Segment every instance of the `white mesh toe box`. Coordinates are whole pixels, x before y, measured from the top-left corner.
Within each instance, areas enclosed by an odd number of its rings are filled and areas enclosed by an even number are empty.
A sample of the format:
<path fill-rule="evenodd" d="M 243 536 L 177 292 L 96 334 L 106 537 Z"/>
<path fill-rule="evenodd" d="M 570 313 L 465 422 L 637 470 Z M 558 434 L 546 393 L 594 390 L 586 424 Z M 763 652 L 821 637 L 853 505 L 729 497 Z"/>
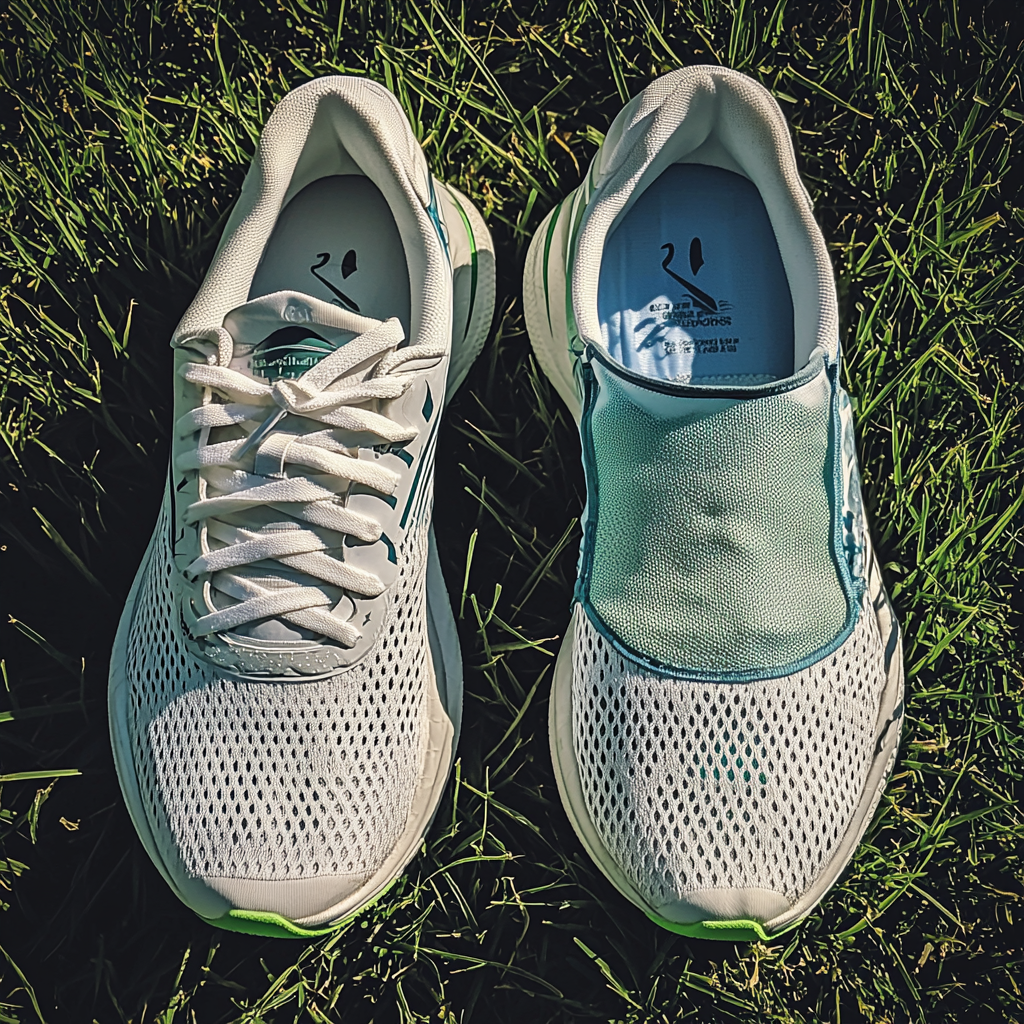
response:
<path fill-rule="evenodd" d="M 155 543 L 138 594 L 126 647 L 122 652 L 127 693 L 127 732 L 143 813 L 167 865 L 180 861 L 189 877 L 278 881 L 339 875 L 369 877 L 390 855 L 409 818 L 424 757 L 428 644 L 424 592 L 427 544 L 425 532 L 408 536 L 399 553 L 400 571 L 388 617 L 371 652 L 357 664 L 326 680 L 290 682 L 242 681 L 192 656 L 182 641 L 170 586 L 173 568 L 165 543 Z"/>
<path fill-rule="evenodd" d="M 620 656 L 582 613 L 577 615 L 573 657 L 574 750 L 587 809 L 604 845 L 631 883 L 654 908 L 703 890 L 769 889 L 794 902 L 818 879 L 847 834 L 863 796 L 876 742 L 876 725 L 886 677 L 884 653 L 875 616 L 866 604 L 851 635 L 834 653 L 808 669 L 780 678 L 750 683 L 698 683 L 658 675 Z"/>

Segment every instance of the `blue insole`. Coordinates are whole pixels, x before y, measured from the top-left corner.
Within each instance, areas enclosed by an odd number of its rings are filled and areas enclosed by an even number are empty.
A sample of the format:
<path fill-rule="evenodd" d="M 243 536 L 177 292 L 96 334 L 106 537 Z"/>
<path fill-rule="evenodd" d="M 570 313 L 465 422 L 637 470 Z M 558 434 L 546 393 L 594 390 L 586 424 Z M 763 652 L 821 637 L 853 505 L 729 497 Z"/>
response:
<path fill-rule="evenodd" d="M 694 164 L 670 165 L 639 197 L 606 242 L 599 279 L 598 310 L 603 336 L 611 356 L 633 371 L 652 378 L 682 382 L 751 384 L 784 378 L 794 373 L 793 307 L 788 282 L 768 215 L 756 186 L 743 176 L 720 168 Z"/>

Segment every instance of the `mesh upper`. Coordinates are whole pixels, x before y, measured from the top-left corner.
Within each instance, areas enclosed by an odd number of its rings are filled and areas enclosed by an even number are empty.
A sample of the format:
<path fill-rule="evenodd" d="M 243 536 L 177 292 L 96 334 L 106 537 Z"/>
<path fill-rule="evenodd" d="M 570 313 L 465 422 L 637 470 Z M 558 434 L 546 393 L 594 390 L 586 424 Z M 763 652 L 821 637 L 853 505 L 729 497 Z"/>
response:
<path fill-rule="evenodd" d="M 792 901 L 811 888 L 844 838 L 861 798 L 872 760 L 879 703 L 887 679 L 876 617 L 865 603 L 853 633 L 837 651 L 814 666 L 789 676 L 755 683 L 696 683 L 658 676 L 621 657 L 582 614 L 577 614 L 573 658 L 574 748 L 587 809 L 605 847 L 634 886 L 655 908 L 700 889 L 761 888 L 780 892 Z"/>
<path fill-rule="evenodd" d="M 390 854 L 409 817 L 426 743 L 424 683 L 427 646 L 425 603 L 426 530 L 411 531 L 399 552 L 400 575 L 394 586 L 391 607 L 374 649 L 355 665 L 324 681 L 260 682 L 235 679 L 192 656 L 182 641 L 171 584 L 173 565 L 168 551 L 165 507 L 137 600 L 124 659 L 128 690 L 127 726 L 144 810 L 161 851 L 175 848 L 190 876 L 275 880 L 346 874 L 372 874 Z"/>

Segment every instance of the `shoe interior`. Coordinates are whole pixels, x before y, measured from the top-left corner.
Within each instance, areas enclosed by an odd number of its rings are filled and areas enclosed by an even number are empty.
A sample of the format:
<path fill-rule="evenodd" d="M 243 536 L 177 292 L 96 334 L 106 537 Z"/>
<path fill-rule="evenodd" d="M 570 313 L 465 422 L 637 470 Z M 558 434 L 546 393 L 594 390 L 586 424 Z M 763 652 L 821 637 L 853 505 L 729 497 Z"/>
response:
<path fill-rule="evenodd" d="M 788 377 L 794 372 L 794 317 L 790 288 L 768 213 L 756 186 L 744 176 L 722 168 L 698 164 L 670 164 L 633 203 L 605 243 L 599 279 L 597 306 L 602 335 L 610 355 L 624 366 L 647 377 L 684 383 L 752 385 Z"/>
<path fill-rule="evenodd" d="M 249 300 L 281 290 L 301 292 L 375 319 L 399 318 L 408 336 L 410 329 L 410 277 L 402 240 L 393 214 L 381 190 L 364 175 L 344 174 L 322 177 L 305 186 L 286 204 L 276 223 L 250 287 Z"/>

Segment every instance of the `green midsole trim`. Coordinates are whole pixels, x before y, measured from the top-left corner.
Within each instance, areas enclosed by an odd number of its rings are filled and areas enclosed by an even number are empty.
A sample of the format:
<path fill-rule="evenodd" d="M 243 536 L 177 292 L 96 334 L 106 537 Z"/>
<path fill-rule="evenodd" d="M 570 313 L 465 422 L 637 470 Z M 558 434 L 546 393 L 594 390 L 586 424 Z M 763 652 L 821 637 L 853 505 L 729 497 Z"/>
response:
<path fill-rule="evenodd" d="M 341 927 L 345 921 L 322 928 L 310 929 L 304 928 L 275 913 L 232 909 L 223 917 L 216 919 L 204 919 L 210 924 L 225 930 L 268 937 L 293 938 L 316 938 L 333 933 Z"/>
<path fill-rule="evenodd" d="M 360 914 L 371 907 L 386 894 L 403 875 L 400 875 L 393 879 L 369 900 L 354 911 L 339 921 L 317 928 L 304 928 L 282 916 L 272 912 L 232 909 L 225 915 L 217 919 L 202 918 L 206 923 L 225 930 L 266 937 L 285 938 L 317 938 L 334 933 L 351 922 Z"/>
<path fill-rule="evenodd" d="M 712 920 L 688 923 L 679 923 L 670 921 L 650 911 L 645 911 L 650 919 L 666 930 L 688 937 L 735 942 L 770 942 L 794 928 L 804 919 L 799 919 L 786 927 L 771 933 L 766 932 L 762 923 L 754 920 L 740 919 L 728 921 L 718 921 Z"/>

